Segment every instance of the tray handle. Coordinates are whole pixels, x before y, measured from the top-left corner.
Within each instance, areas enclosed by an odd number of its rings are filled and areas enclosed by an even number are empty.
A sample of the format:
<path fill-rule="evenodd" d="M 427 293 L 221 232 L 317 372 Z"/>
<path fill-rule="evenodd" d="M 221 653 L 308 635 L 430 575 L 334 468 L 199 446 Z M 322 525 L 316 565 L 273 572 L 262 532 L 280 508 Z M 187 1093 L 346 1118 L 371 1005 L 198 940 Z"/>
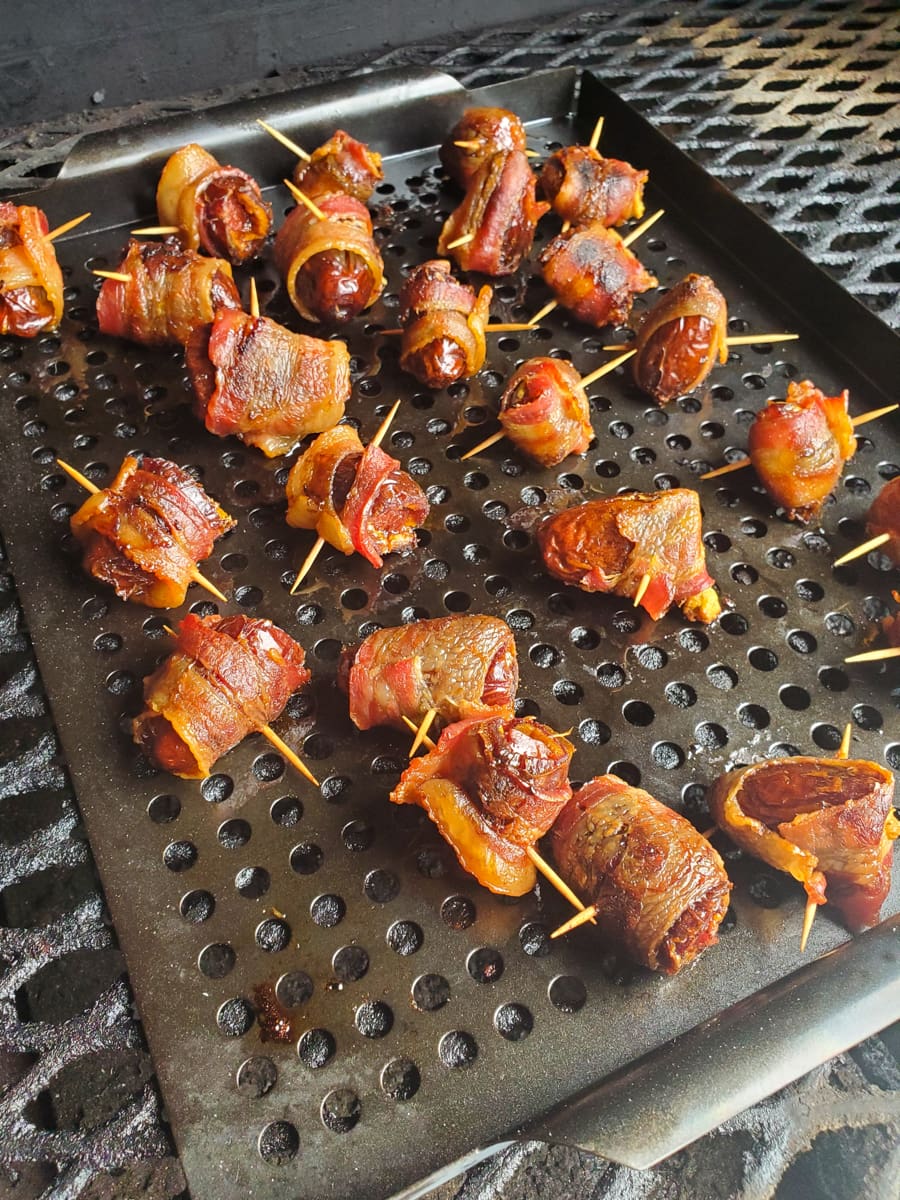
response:
<path fill-rule="evenodd" d="M 684 1034 L 518 1131 L 518 1138 L 569 1144 L 632 1168 L 647 1169 L 819 1065 L 900 1019 L 900 915 L 896 915 Z"/>

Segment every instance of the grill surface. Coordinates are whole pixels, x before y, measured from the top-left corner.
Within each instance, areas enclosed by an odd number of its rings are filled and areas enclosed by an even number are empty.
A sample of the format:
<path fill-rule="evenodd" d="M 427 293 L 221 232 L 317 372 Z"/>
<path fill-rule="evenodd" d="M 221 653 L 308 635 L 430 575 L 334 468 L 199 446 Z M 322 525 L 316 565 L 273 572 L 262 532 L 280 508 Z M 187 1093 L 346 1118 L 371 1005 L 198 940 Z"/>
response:
<path fill-rule="evenodd" d="M 79 851 L 72 848 L 70 842 L 67 842 L 67 835 L 72 823 L 71 817 L 64 816 L 61 821 L 52 828 L 52 832 L 45 838 L 46 846 L 35 852 L 32 862 L 25 862 L 19 855 L 14 861 L 10 873 L 6 878 L 12 878 L 21 877 L 30 867 L 35 862 L 42 864 L 48 864 L 54 855 L 54 846 L 59 847 L 56 855 L 61 865 L 66 865 L 74 863 L 80 856 Z M 37 780 L 37 786 L 46 786 L 48 790 L 59 783 L 59 770 L 54 767 L 52 759 L 53 751 L 52 743 L 44 742 L 40 744 L 34 758 L 34 764 L 35 774 L 31 776 L 32 780 Z M 28 690 L 32 679 L 25 673 L 22 678 L 18 679 L 16 688 L 10 688 L 10 694 L 18 704 L 22 704 L 23 708 L 19 718 L 27 718 L 33 721 L 40 707 L 36 702 L 32 703 L 31 699 L 28 695 Z M 95 1169 L 93 1163 L 101 1159 L 106 1160 L 112 1159 L 121 1161 L 125 1157 L 124 1153 L 120 1152 L 111 1154 L 108 1153 L 103 1156 L 97 1155 L 95 1159 L 91 1159 L 89 1156 L 85 1158 L 83 1167 L 78 1173 L 78 1178 L 83 1181 L 90 1176 Z M 81 929 L 90 928 L 91 922 L 96 922 L 96 915 L 94 909 L 90 906 L 85 906 L 84 912 L 79 911 L 78 916 Z M 116 1020 L 125 1020 L 121 1008 L 117 1009 L 107 1004 L 106 1011 L 108 1017 L 113 1019 L 107 1021 L 109 1028 L 115 1025 Z M 584 370 L 588 370 L 589 351 L 576 348 L 575 361 Z M 870 600 L 860 613 L 859 606 L 862 596 L 855 588 L 853 594 L 857 601 L 856 615 L 864 618 L 869 616 L 869 612 L 865 609 L 871 610 L 872 605 Z M 154 1152 L 158 1145 L 158 1137 L 157 1140 L 148 1139 L 143 1146 L 137 1145 L 136 1149 L 138 1153 L 143 1150 L 150 1152 Z M 120 1133 L 128 1128 L 126 1120 L 120 1120 L 117 1125 L 112 1131 L 112 1138 L 109 1138 L 108 1145 L 112 1145 L 115 1149 L 115 1128 L 118 1128 Z M 832 588 L 829 583 L 828 594 L 828 605 L 835 613 L 841 610 L 834 600 L 834 593 Z M 74 1137 L 66 1142 L 66 1146 L 72 1148 L 65 1153 L 78 1153 L 79 1140 L 78 1136 L 72 1136 Z M 54 1057 L 51 1063 L 49 1061 L 46 1068 L 47 1076 L 52 1075 L 53 1071 L 60 1061 L 60 1057 Z M 64 1180 L 60 1184 L 60 1189 L 58 1194 L 62 1194 L 62 1190 L 66 1187 L 74 1187 L 73 1181 L 77 1174 L 73 1171 L 67 1184 Z M 109 466 L 112 467 L 118 460 L 120 450 L 116 450 L 114 455 L 111 451 L 109 456 Z M 83 1049 L 83 1045 L 79 1043 L 78 1045 L 72 1045 L 70 1058 L 76 1058 L 79 1051 Z M 673 793 L 671 789 L 661 785 L 659 793 L 671 798 Z M 10 993 L 11 996 L 19 981 L 19 976 L 13 976 Z M 644 471 L 645 480 L 639 486 L 650 486 L 648 480 L 653 478 L 652 474 L 648 475 Z M 889 720 L 889 710 L 886 706 L 882 706 L 884 719 Z M 148 1102 L 145 1106 L 145 1110 L 152 1116 L 152 1106 L 148 1098 Z M 717 450 L 716 454 L 710 456 L 708 461 L 712 462 L 718 460 L 719 455 Z M 379 812 L 384 812 L 385 807 L 382 800 L 379 799 Z M 870 472 L 870 481 L 875 481 L 876 486 L 878 481 L 877 474 L 872 475 Z M 779 708 L 773 703 L 772 709 L 773 715 L 778 714 Z M 859 752 L 871 752 L 868 745 L 864 745 Z M 36 1094 L 41 1085 L 36 1082 L 32 1094 Z M 839 725 L 842 719 L 835 715 L 834 722 L 835 725 Z M 22 1045 L 24 1049 L 28 1048 L 28 1039 L 23 1039 Z M 725 377 L 716 377 L 716 382 L 725 383 Z M 121 452 L 127 449 L 128 443 L 126 442 L 121 444 Z M 856 511 L 863 511 L 864 507 L 864 502 L 858 505 Z M 438 606 L 433 610 L 435 615 L 444 609 Z M 716 562 L 714 554 L 711 558 L 714 571 L 716 567 Z M 493 606 L 490 611 L 503 611 L 501 607 Z M 623 447 L 619 449 L 625 450 L 630 444 L 626 439 Z M 55 1147 L 56 1152 L 60 1152 L 60 1145 L 57 1141 Z M 122 1139 L 118 1142 L 120 1147 L 125 1145 L 125 1139 Z M 472 444 L 475 439 L 474 433 L 467 444 Z M 257 832 L 256 824 L 253 824 L 253 833 L 255 837 Z M 97 935 L 97 941 L 104 941 L 103 935 Z M 665 713 L 668 709 L 660 706 L 660 713 Z M 83 462 L 88 461 L 88 458 L 83 457 L 76 461 Z M 48 1153 L 53 1153 L 53 1148 L 48 1143 Z M 370 425 L 366 426 L 371 430 L 374 426 L 374 418 Z M 817 696 L 817 693 L 814 688 L 810 689 L 812 695 Z M 587 462 L 593 462 L 595 457 L 600 457 L 592 455 Z M 519 57 L 516 55 L 511 55 L 511 61 L 514 61 Z M 779 527 L 779 522 L 769 522 L 775 527 Z M 791 533 L 791 530 L 786 527 L 781 527 L 787 533 Z M 834 697 L 835 703 L 840 703 L 840 697 Z M 91 940 L 82 934 L 82 941 Z M 557 628 L 562 630 L 562 625 L 556 622 Z M 598 625 L 598 621 L 594 616 L 594 626 Z M 530 475 L 530 468 L 528 468 L 528 479 L 533 478 Z M 730 586 L 733 595 L 737 590 Z M 472 569 L 469 565 L 467 569 L 472 575 Z M 71 948 L 71 943 L 65 943 L 67 948 Z M 736 444 L 743 444 L 737 437 Z M 419 556 L 423 563 L 426 556 Z M 541 678 L 535 671 L 534 678 Z M 864 256 L 860 256 L 860 262 L 864 262 Z M 694 265 L 696 259 L 691 259 L 691 265 Z M 795 360 L 802 364 L 803 360 L 799 358 Z M 642 437 L 641 441 L 642 445 L 647 440 Z M 640 413 L 640 409 L 635 409 L 635 414 Z M 71 444 L 72 431 L 70 431 L 70 443 L 64 444 Z M 550 719 L 550 712 L 546 712 L 547 718 Z M 7 905 L 11 895 L 7 894 Z M 841 542 L 841 545 L 848 545 L 848 542 Z M 869 681 L 870 677 L 866 674 L 865 679 Z M 776 625 L 770 625 L 769 628 L 774 629 Z M 552 638 L 548 638 L 548 642 L 552 643 Z M 602 43 L 602 36 L 597 40 Z M 626 466 L 626 471 L 633 468 Z M 614 456 L 610 455 L 611 460 L 614 461 Z M 256 577 L 254 577 L 252 582 L 256 582 Z M 660 716 L 655 720 L 660 722 Z M 862 398 L 862 394 L 859 394 L 858 398 Z M 541 625 L 544 620 L 541 616 Z M 725 530 L 725 525 L 720 527 Z M 233 550 L 229 545 L 228 550 Z M 515 563 L 515 558 L 510 560 Z M 526 643 L 521 643 L 523 648 Z M 545 709 L 550 707 L 545 704 Z M 721 278 L 721 270 L 718 273 Z M 496 461 L 492 465 L 496 467 Z M 708 508 L 713 509 L 712 504 Z M 28 708 L 28 714 L 24 711 Z M 644 779 L 649 777 L 645 774 Z M 308 802 L 307 804 L 307 815 L 308 813 Z M 862 459 L 858 461 L 862 464 Z M 576 598 L 576 600 L 581 600 L 581 598 Z M 558 709 L 560 713 L 563 709 Z M 569 724 L 568 720 L 564 724 Z M 653 448 L 654 442 L 650 448 Z M 618 482 L 624 482 L 622 479 Z M 534 688 L 531 693 L 534 694 Z M 403 453 L 399 456 L 403 457 Z M 221 581 L 221 577 L 217 576 Z M 269 611 L 267 607 L 265 611 Z M 475 899 L 479 899 L 477 895 Z M 679 415 L 679 420 L 682 420 Z M 865 473 L 859 472 L 864 475 Z"/>

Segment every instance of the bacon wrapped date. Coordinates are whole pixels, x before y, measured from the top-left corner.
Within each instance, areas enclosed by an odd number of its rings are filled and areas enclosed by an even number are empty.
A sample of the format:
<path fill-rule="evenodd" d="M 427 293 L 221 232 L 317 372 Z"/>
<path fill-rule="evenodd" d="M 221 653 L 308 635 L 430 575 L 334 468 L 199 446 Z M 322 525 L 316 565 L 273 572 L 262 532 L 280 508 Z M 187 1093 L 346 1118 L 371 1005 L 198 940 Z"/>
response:
<path fill-rule="evenodd" d="M 340 421 L 351 392 L 349 353 L 344 341 L 326 341 L 294 333 L 270 319 L 229 310 L 219 310 L 212 324 L 195 329 L 186 347 L 186 363 L 196 397 L 195 411 L 210 432 L 218 436 L 233 434 L 270 457 L 287 454 L 302 437 L 330 429 Z"/>
<path fill-rule="evenodd" d="M 260 730 L 280 715 L 292 694 L 307 683 L 310 676 L 304 665 L 304 649 L 272 621 L 240 615 L 227 617 L 186 615 L 178 632 L 174 649 L 156 671 L 144 679 L 144 710 L 132 721 L 135 744 L 159 767 L 185 779 L 205 778 L 216 761 L 251 733 Z"/>
<path fill-rule="evenodd" d="M 196 143 L 190 143 L 172 154 L 165 165 L 157 189 L 157 207 L 160 224 L 179 227 L 186 247 L 195 251 L 201 249 L 210 255 L 238 265 L 259 255 L 272 226 L 272 207 L 264 200 L 258 183 L 247 173 L 233 166 L 223 166 L 209 153 Z"/>
<path fill-rule="evenodd" d="M 477 107 L 466 110 L 440 149 L 440 161 L 451 178 L 464 190 L 468 190 L 474 178 L 489 159 L 500 152 L 516 150 L 524 152 L 526 148 L 526 131 L 519 118 L 509 110 L 493 107 Z M 456 146 L 456 142 L 477 143 L 477 146 Z"/>
<path fill-rule="evenodd" d="M 383 179 L 382 161 L 380 155 L 342 130 L 337 130 L 331 138 L 313 152 L 308 161 L 299 159 L 294 171 L 294 183 L 311 198 L 331 193 L 342 192 L 365 204 L 371 196 L 375 188 Z"/>
<path fill-rule="evenodd" d="M 492 290 L 487 284 L 477 294 L 473 288 L 455 279 L 446 260 L 432 260 L 413 268 L 399 293 L 400 323 L 403 330 L 400 366 L 428 387 L 441 389 L 462 378 L 471 377 L 481 369 L 486 355 L 485 326 L 488 321 Z"/>
<path fill-rule="evenodd" d="M 595 905 L 598 934 L 638 964 L 666 974 L 674 974 L 717 940 L 717 930 L 727 910 L 731 885 L 719 854 L 687 820 L 655 799 L 646 791 L 629 785 L 613 774 L 592 779 L 571 799 L 556 821 L 551 834 L 554 858 L 561 875 L 584 901 Z"/>
<path fill-rule="evenodd" d="M 672 604 L 678 604 L 687 619 L 708 623 L 718 618 L 722 608 L 713 581 L 706 568 L 698 493 L 688 489 L 675 489 L 654 493 L 635 493 L 591 500 L 546 518 L 536 532 L 546 567 L 551 574 L 586 591 L 634 597 L 645 573 L 651 577 L 640 603 L 654 620 L 663 617 Z"/>
<path fill-rule="evenodd" d="M 514 273 L 531 248 L 537 222 L 549 209 L 549 205 L 535 199 L 536 180 L 526 156 L 520 149 L 496 153 L 482 164 L 469 185 L 465 198 L 444 224 L 438 242 L 438 254 L 451 254 L 461 269 L 478 271 L 493 276 L 504 276 Z M 449 250 L 450 243 L 467 234 L 474 234 L 473 240 Z"/>
<path fill-rule="evenodd" d="M 647 271 L 618 234 L 597 220 L 585 226 L 560 233 L 547 244 L 539 258 L 544 279 L 559 303 L 581 320 L 598 328 L 625 323 L 631 312 L 634 296 L 657 285 L 657 279 Z"/>
<path fill-rule="evenodd" d="M 709 276 L 690 274 L 663 295 L 645 315 L 638 331 L 633 371 L 636 384 L 661 405 L 698 388 L 708 376 L 716 361 L 723 364 L 727 361 L 727 306 L 724 298 Z"/>
<path fill-rule="evenodd" d="M 594 435 L 590 419 L 589 403 L 579 374 L 571 364 L 561 359 L 539 357 L 525 361 L 512 375 L 502 396 L 498 417 L 506 435 L 519 449 L 544 467 L 554 467 L 571 454 L 583 454 L 588 448 Z"/>
<path fill-rule="evenodd" d="M 640 219 L 644 213 L 643 190 L 649 176 L 647 171 L 637 170 L 626 162 L 602 156 L 597 150 L 586 146 L 570 146 L 557 151 L 547 158 L 540 174 L 540 187 L 543 195 L 562 219 L 578 227 L 596 220 L 607 227 L 617 226 L 631 219 Z"/>
<path fill-rule="evenodd" d="M 321 220 L 304 206 L 299 206 L 290 212 L 275 238 L 274 251 L 276 265 L 284 280 L 290 300 L 302 317 L 311 322 L 344 322 L 354 318 L 376 301 L 384 286 L 383 261 L 374 241 L 371 216 L 363 203 L 349 195 L 336 193 L 316 197 L 316 203 L 327 219 Z"/>
<path fill-rule="evenodd" d="M 383 555 L 411 548 L 416 542 L 415 529 L 422 525 L 428 514 L 429 506 L 425 495 L 411 477 L 399 467 L 401 463 L 374 445 L 364 447 L 355 431 L 348 426 L 338 425 L 318 437 L 292 467 L 287 482 L 287 523 L 295 527 L 313 530 L 326 541 L 344 554 L 361 553 L 375 568 L 383 566 Z"/>
<path fill-rule="evenodd" d="M 867 530 L 870 537 L 875 537 L 887 534 L 890 540 L 881 546 L 880 550 L 896 564 L 900 565 L 900 474 L 885 484 L 870 507 L 867 519 Z"/>
<path fill-rule="evenodd" d="M 185 344 L 197 326 L 210 324 L 220 309 L 241 310 L 241 302 L 228 261 L 203 256 L 183 248 L 173 239 L 157 242 L 142 242 L 132 239 L 116 271 L 129 276 L 129 281 L 105 279 L 97 298 L 97 314 L 100 332 L 148 345 Z"/>
<path fill-rule="evenodd" d="M 536 881 L 535 869 L 526 851 L 548 830 L 571 795 L 567 769 L 575 748 L 567 739 L 531 718 L 495 718 L 465 720 L 446 727 L 433 751 L 412 760 L 389 799 L 396 804 L 420 804 L 454 850 L 461 865 L 484 886 L 497 893 L 518 896 L 532 889 Z"/>
<path fill-rule="evenodd" d="M 52 242 L 47 239 L 49 225 L 43 210 L 32 206 L 17 206 L 8 202 L 0 202 L 0 333 L 30 338 L 47 329 L 57 327 L 63 314 L 63 279 Z"/>
<path fill-rule="evenodd" d="M 894 783 L 892 772 L 868 760 L 828 759 L 800 756 L 765 761 L 724 775 L 714 783 L 707 797 L 715 823 L 740 847 L 802 883 L 809 899 L 818 904 L 829 902 L 836 906 L 847 926 L 853 933 L 875 923 L 890 888 L 893 841 L 900 833 L 900 823 L 891 812 Z"/>
<path fill-rule="evenodd" d="M 817 516 L 840 476 L 845 462 L 854 455 L 857 445 L 848 411 L 849 393 L 845 390 L 839 397 L 827 397 L 810 381 L 789 384 L 786 401 L 770 402 L 755 417 L 748 434 L 748 453 L 758 476 L 775 504 L 785 509 L 788 517 L 805 523 Z"/>
<path fill-rule="evenodd" d="M 182 605 L 198 563 L 210 555 L 216 539 L 237 524 L 208 495 L 192 476 L 169 460 L 146 457 L 142 462 L 128 455 L 110 486 L 90 496 L 71 517 L 71 531 L 84 550 L 83 567 L 94 577 L 112 586 L 121 599 L 153 607 L 170 608 Z"/>
<path fill-rule="evenodd" d="M 504 620 L 484 615 L 465 615 L 418 621 L 405 626 L 376 630 L 357 647 L 345 651 L 341 675 L 349 695 L 350 718 L 358 728 L 365 730 L 383 724 L 405 729 L 404 716 L 418 725 L 433 707 L 442 723 L 452 723 L 468 718 L 492 715 L 512 717 L 518 681 L 518 665 L 514 636 Z"/>

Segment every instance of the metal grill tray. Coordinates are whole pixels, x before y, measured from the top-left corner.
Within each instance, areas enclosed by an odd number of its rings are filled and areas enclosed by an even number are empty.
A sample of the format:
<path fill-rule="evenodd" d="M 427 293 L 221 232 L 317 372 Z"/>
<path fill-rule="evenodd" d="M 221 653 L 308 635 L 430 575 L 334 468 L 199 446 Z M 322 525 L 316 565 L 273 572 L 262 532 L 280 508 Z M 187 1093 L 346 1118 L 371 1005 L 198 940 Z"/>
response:
<path fill-rule="evenodd" d="M 490 895 L 463 873 L 422 813 L 388 805 L 409 741 L 388 731 L 354 732 L 333 681 L 339 647 L 382 625 L 463 610 L 504 615 L 516 632 L 522 669 L 521 707 L 559 728 L 574 726 L 576 780 L 612 769 L 707 826 L 704 787 L 725 768 L 771 754 L 833 752 L 845 720 L 854 720 L 853 754 L 900 766 L 900 743 L 887 670 L 841 665 L 886 610 L 896 575 L 878 555 L 835 572 L 830 561 L 860 538 L 867 504 L 900 463 L 895 423 L 867 426 L 820 528 L 802 529 L 775 516 L 749 471 L 700 485 L 709 567 L 733 605 L 714 628 L 688 626 L 674 612 L 656 625 L 626 602 L 565 589 L 543 573 L 526 530 L 528 514 L 620 489 L 686 485 L 745 441 L 751 414 L 793 378 L 811 377 L 827 391 L 849 386 L 855 413 L 890 402 L 900 363 L 899 339 L 593 78 L 565 70 L 468 93 L 440 73 L 393 73 L 84 140 L 40 200 L 55 222 L 90 206 L 90 228 L 60 242 L 68 308 L 59 333 L 29 343 L 0 338 L 4 465 L 2 524 L 37 651 L 194 1197 L 384 1196 L 472 1149 L 499 1140 L 644 1054 L 797 968 L 801 889 L 753 860 L 726 853 L 735 899 L 719 945 L 671 981 L 629 969 L 601 951 L 589 929 L 551 945 L 546 934 L 569 910 L 546 888 L 513 903 Z M 292 164 L 252 122 L 259 115 L 311 146 L 342 125 L 386 152 L 386 182 L 373 200 L 389 281 L 383 300 L 346 331 L 355 367 L 349 414 L 369 437 L 396 395 L 405 397 L 389 446 L 428 491 L 433 507 L 418 551 L 375 572 L 359 559 L 325 552 L 298 598 L 287 587 L 311 540 L 283 524 L 284 465 L 207 434 L 191 415 L 180 353 L 141 349 L 97 334 L 91 268 L 114 266 L 129 227 L 151 217 L 160 161 L 189 139 L 254 172 L 282 208 L 275 186 Z M 586 138 L 599 111 L 607 114 L 602 149 L 651 169 L 647 211 L 662 204 L 668 214 L 640 244 L 640 256 L 667 287 L 689 270 L 711 273 L 728 299 L 732 331 L 796 329 L 800 343 L 737 349 L 700 394 L 658 410 L 620 372 L 591 389 L 597 443 L 585 457 L 542 472 L 503 445 L 464 465 L 458 457 L 486 431 L 505 379 L 520 359 L 554 351 L 589 372 L 620 333 L 591 331 L 556 311 L 537 332 L 492 339 L 484 372 L 441 393 L 417 390 L 375 328 L 394 325 L 402 269 L 429 256 L 455 194 L 443 188 L 434 148 L 469 103 L 499 103 L 522 114 L 534 149 Z M 191 465 L 240 524 L 202 568 L 244 610 L 272 617 L 304 642 L 315 679 L 275 726 L 324 780 L 318 795 L 259 736 L 246 740 L 200 785 L 153 772 L 131 746 L 126 724 L 140 703 L 140 681 L 167 651 L 162 615 L 120 603 L 81 572 L 67 522 L 83 495 L 54 465 L 58 454 L 106 483 L 126 452 L 141 449 Z M 495 289 L 494 313 L 504 321 L 535 312 L 548 296 L 532 265 Z M 299 329 L 269 261 L 255 270 L 268 314 Z M 812 929 L 811 958 L 844 943 L 847 934 L 825 912 Z M 691 1101 L 702 1119 L 723 1097 L 694 1084 Z M 749 1003 L 745 1027 L 760 1057 L 768 1046 Z M 202 592 L 191 589 L 192 607 L 212 611 Z M 900 909 L 896 884 L 884 914 Z"/>

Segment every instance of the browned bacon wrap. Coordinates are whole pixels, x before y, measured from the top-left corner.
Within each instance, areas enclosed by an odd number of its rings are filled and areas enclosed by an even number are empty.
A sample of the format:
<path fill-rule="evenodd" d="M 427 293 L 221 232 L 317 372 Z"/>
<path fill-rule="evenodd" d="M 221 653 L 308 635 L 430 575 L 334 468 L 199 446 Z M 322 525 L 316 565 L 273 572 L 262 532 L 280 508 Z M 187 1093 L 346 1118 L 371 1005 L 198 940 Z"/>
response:
<path fill-rule="evenodd" d="M 870 507 L 867 519 L 867 532 L 871 538 L 888 533 L 890 540 L 881 546 L 880 550 L 896 564 L 900 565 L 900 474 L 885 484 Z"/>
<path fill-rule="evenodd" d="M 608 227 L 618 226 L 630 219 L 640 219 L 644 213 L 643 190 L 649 172 L 637 170 L 626 162 L 602 156 L 597 150 L 586 146 L 571 146 L 557 151 L 547 158 L 540 176 L 541 192 L 559 216 L 573 225 L 583 225 L 595 220 Z"/>
<path fill-rule="evenodd" d="M 440 160 L 448 174 L 463 190 L 467 190 L 478 171 L 492 156 L 500 152 L 513 150 L 526 151 L 526 132 L 519 118 L 508 110 L 492 107 L 478 107 L 467 110 L 453 128 L 440 150 Z M 456 141 L 479 143 L 476 148 L 455 146 Z"/>
<path fill-rule="evenodd" d="M 549 242 L 540 255 L 544 279 L 553 292 L 558 302 L 583 321 L 597 327 L 624 323 L 631 312 L 634 296 L 656 286 L 658 281 L 649 273 L 616 233 L 595 220 L 587 225 L 558 235 Z"/>
<path fill-rule="evenodd" d="M 31 338 L 44 330 L 57 326 L 63 314 L 63 279 L 53 245 L 46 236 L 49 230 L 47 218 L 41 209 L 30 206 L 17 206 L 8 202 L 0 202 L 0 333 Z"/>
<path fill-rule="evenodd" d="M 133 738 L 145 754 L 161 768 L 188 779 L 206 777 L 215 762 L 252 732 L 259 731 L 280 715 L 291 695 L 308 682 L 309 673 L 304 667 L 304 649 L 271 621 L 241 615 L 228 617 L 187 615 L 180 626 L 173 651 L 155 672 L 144 680 L 144 709 L 133 722 Z"/>
<path fill-rule="evenodd" d="M 463 868 L 492 891 L 508 895 L 524 895 L 536 882 L 535 869 L 525 850 L 546 833 L 571 794 L 567 770 L 574 748 L 567 739 L 531 718 L 495 718 L 465 720 L 446 727 L 433 751 L 412 760 L 390 798 L 393 802 L 418 804 L 426 811 L 455 852 Z"/>
<path fill-rule="evenodd" d="M 157 190 L 157 208 L 161 224 L 176 226 L 181 230 L 186 246 L 192 250 L 203 249 L 207 254 L 239 264 L 258 256 L 272 225 L 272 208 L 262 197 L 258 183 L 244 171 L 232 166 L 223 166 L 210 154 L 196 143 L 190 143 L 172 154 L 164 167 Z"/>
<path fill-rule="evenodd" d="M 525 154 L 518 149 L 495 154 L 481 166 L 469 185 L 465 198 L 444 224 L 438 242 L 438 254 L 451 254 L 461 269 L 478 271 L 493 276 L 502 276 L 514 273 L 531 248 L 537 222 L 550 206 L 535 199 L 536 180 Z M 448 244 L 467 234 L 474 234 L 474 240 L 450 250 Z"/>
<path fill-rule="evenodd" d="M 688 489 L 674 489 L 650 494 L 636 493 L 588 501 L 547 518 L 538 530 L 538 541 L 549 573 L 586 591 L 598 591 L 632 598 L 645 573 L 652 577 L 640 604 L 654 620 L 663 616 L 674 602 L 688 619 L 709 623 L 717 618 L 722 609 L 712 579 L 706 569 L 698 493 Z"/>
<path fill-rule="evenodd" d="M 84 549 L 83 567 L 94 577 L 113 586 L 120 598 L 154 607 L 170 608 L 182 605 L 197 564 L 211 554 L 216 539 L 236 524 L 206 493 L 195 479 L 175 464 L 164 459 L 144 458 L 142 462 L 128 455 L 110 486 L 90 496 L 71 518 L 71 531 Z"/>
<path fill-rule="evenodd" d="M 687 820 L 639 788 L 632 787 L 612 774 L 590 780 L 569 802 L 552 829 L 553 854 L 560 873 L 585 903 L 595 903 L 598 933 L 612 945 L 640 965 L 672 975 L 717 941 L 717 930 L 727 910 L 731 885 L 718 852 Z"/>
<path fill-rule="evenodd" d="M 725 299 L 709 276 L 690 274 L 665 293 L 645 315 L 638 331 L 633 369 L 635 381 L 640 388 L 662 405 L 699 387 L 708 376 L 716 361 L 724 364 L 727 360 L 727 309 Z"/>
<path fill-rule="evenodd" d="M 229 263 L 184 250 L 172 238 L 162 242 L 142 242 L 132 239 L 117 271 L 130 276 L 129 281 L 105 279 L 97 298 L 97 316 L 101 332 L 148 345 L 185 344 L 196 327 L 211 323 L 219 309 L 241 310 L 241 303 Z"/>
<path fill-rule="evenodd" d="M 311 154 L 309 161 L 300 159 L 294 171 L 294 183 L 311 198 L 335 192 L 342 192 L 365 204 L 383 178 L 383 173 L 380 155 L 342 130 L 337 130 L 331 138 Z"/>
<path fill-rule="evenodd" d="M 372 565 L 381 568 L 385 554 L 410 548 L 416 544 L 415 530 L 427 517 L 429 506 L 423 492 L 409 475 L 400 469 L 400 463 L 374 445 L 364 447 L 355 431 L 348 426 L 338 425 L 318 437 L 293 466 L 287 481 L 287 522 L 294 527 L 314 530 L 327 542 L 345 554 L 361 553 Z"/>
<path fill-rule="evenodd" d="M 856 441 L 848 411 L 848 391 L 837 397 L 827 397 L 810 381 L 789 384 L 785 402 L 769 402 L 753 421 L 748 434 L 748 453 L 758 476 L 775 504 L 784 508 L 789 518 L 806 522 L 816 516 L 840 477 L 844 464 L 856 452 Z"/>
<path fill-rule="evenodd" d="M 211 325 L 197 328 L 186 346 L 186 362 L 196 397 L 195 411 L 210 432 L 218 436 L 233 434 L 271 457 L 288 453 L 295 444 L 308 434 L 323 432 L 340 422 L 351 391 L 349 353 L 343 341 L 326 341 L 294 333 L 270 319 L 222 309 Z"/>
<path fill-rule="evenodd" d="M 418 725 L 433 706 L 441 723 L 450 723 L 473 717 L 512 716 L 518 680 L 518 667 L 514 635 L 503 620 L 485 615 L 465 615 L 418 621 L 401 627 L 378 630 L 345 655 L 351 720 L 362 730 L 385 724 L 404 729 L 404 716 Z"/>
<path fill-rule="evenodd" d="M 316 198 L 316 203 L 327 219 L 321 220 L 302 205 L 291 211 L 276 236 L 274 246 L 275 263 L 283 278 L 292 303 L 302 317 L 312 322 L 342 322 L 352 319 L 376 301 L 384 286 L 383 261 L 374 241 L 371 217 L 365 206 L 351 195 L 336 192 Z"/>
<path fill-rule="evenodd" d="M 471 377 L 481 369 L 486 355 L 485 326 L 488 320 L 492 289 L 485 284 L 476 295 L 473 288 L 455 279 L 446 260 L 432 260 L 413 268 L 399 293 L 400 321 L 403 331 L 400 366 L 428 387 L 443 388 L 459 379 Z"/>
<path fill-rule="evenodd" d="M 571 454 L 583 454 L 594 437 L 590 417 L 589 403 L 578 373 L 570 363 L 560 359 L 541 357 L 528 360 L 513 373 L 503 394 L 498 417 L 507 437 L 526 454 L 544 467 L 556 466 Z"/>
<path fill-rule="evenodd" d="M 802 756 L 765 761 L 724 775 L 715 782 L 707 797 L 713 818 L 738 846 L 801 882 L 815 904 L 834 903 L 852 932 L 876 923 L 889 890 L 893 842 L 900 832 L 900 824 L 891 812 L 894 782 L 891 772 L 877 764 L 862 760 L 820 759 Z"/>

